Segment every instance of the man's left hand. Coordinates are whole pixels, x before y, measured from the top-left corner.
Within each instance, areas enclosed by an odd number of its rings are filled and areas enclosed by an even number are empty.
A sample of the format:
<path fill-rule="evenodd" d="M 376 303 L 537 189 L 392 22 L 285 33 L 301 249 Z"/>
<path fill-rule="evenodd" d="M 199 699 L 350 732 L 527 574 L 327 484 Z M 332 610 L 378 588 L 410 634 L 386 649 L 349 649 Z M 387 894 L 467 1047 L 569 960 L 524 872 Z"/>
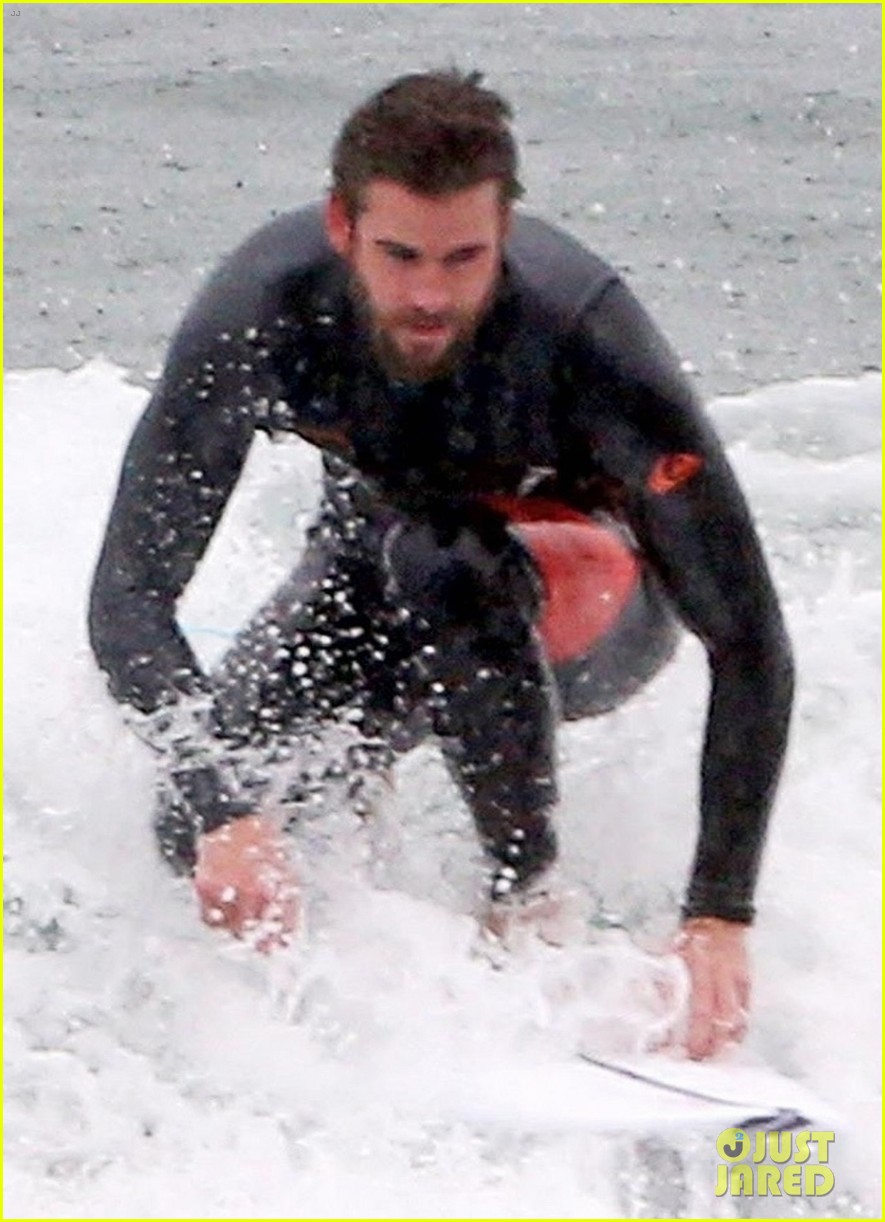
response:
<path fill-rule="evenodd" d="M 690 980 L 690 996 L 685 1045 L 689 1057 L 699 1060 L 714 1056 L 728 1043 L 741 1041 L 746 1034 L 750 1002 L 750 974 L 746 942 L 746 924 L 706 916 L 686 919 L 673 947 L 686 965 Z"/>

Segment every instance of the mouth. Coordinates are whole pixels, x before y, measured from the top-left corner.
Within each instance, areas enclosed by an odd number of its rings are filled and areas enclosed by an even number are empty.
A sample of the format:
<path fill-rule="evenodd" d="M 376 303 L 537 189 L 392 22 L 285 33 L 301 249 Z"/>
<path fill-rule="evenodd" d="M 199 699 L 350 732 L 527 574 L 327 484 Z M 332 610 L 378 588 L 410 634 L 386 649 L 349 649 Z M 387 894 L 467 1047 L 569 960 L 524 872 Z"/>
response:
<path fill-rule="evenodd" d="M 448 335 L 451 330 L 451 324 L 441 320 L 410 320 L 406 325 L 406 330 L 411 334 L 425 338 L 438 338 Z"/>

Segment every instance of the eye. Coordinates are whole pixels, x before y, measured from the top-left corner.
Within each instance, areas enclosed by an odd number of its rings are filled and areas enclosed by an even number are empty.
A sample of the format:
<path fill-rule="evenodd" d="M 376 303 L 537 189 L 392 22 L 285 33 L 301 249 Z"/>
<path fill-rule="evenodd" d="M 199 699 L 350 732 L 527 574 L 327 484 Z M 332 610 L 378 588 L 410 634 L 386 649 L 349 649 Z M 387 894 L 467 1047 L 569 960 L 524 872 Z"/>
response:
<path fill-rule="evenodd" d="M 450 267 L 461 266 L 468 264 L 477 260 L 482 253 L 482 248 L 477 246 L 475 247 L 466 247 L 453 252 L 446 257 L 445 264 Z"/>
<path fill-rule="evenodd" d="M 412 248 L 394 243 L 386 243 L 383 248 L 387 256 L 394 261 L 402 263 L 410 263 L 415 261 L 418 257 L 418 252 Z"/>

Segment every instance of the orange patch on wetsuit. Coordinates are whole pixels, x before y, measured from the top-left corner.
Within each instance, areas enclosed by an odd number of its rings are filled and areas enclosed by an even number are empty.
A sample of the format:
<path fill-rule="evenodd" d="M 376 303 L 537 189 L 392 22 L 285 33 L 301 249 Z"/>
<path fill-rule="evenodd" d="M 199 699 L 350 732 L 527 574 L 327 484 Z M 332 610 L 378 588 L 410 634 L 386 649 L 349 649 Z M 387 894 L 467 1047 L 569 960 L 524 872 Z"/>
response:
<path fill-rule="evenodd" d="M 488 497 L 489 503 L 507 517 L 531 553 L 543 580 L 546 598 L 538 627 L 548 658 L 554 663 L 567 661 L 583 655 L 618 619 L 636 588 L 640 574 L 639 560 L 616 531 L 560 503 L 543 498 Z"/>
<path fill-rule="evenodd" d="M 703 467 L 703 459 L 699 455 L 692 453 L 672 453 L 660 457 L 653 466 L 646 485 L 653 493 L 666 494 L 680 487 L 693 477 Z"/>

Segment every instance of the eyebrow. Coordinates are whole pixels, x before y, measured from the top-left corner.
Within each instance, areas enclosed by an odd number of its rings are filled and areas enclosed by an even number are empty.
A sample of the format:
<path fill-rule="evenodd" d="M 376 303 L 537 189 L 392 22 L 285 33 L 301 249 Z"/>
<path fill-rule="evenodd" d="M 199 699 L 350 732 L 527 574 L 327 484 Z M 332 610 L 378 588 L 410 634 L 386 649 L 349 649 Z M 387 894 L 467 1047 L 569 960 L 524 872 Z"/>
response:
<path fill-rule="evenodd" d="M 407 252 L 412 255 L 421 256 L 421 250 L 407 243 L 385 238 L 376 238 L 373 243 L 380 249 L 393 252 Z M 444 255 L 443 260 L 481 253 L 489 247 L 487 242 L 475 242 L 466 244 L 455 248 Z"/>

